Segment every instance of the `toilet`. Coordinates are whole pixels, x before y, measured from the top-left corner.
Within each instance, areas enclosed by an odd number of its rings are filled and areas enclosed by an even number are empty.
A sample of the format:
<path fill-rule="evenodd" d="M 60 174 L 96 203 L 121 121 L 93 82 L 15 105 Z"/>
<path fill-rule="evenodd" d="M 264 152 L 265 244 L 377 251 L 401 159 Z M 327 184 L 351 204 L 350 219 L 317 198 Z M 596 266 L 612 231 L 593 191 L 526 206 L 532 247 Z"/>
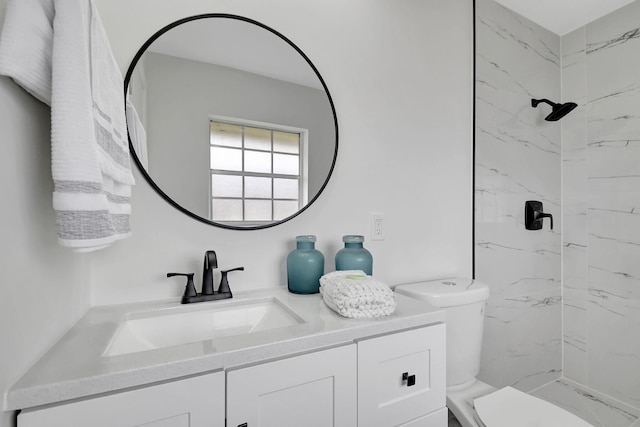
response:
<path fill-rule="evenodd" d="M 593 427 L 592 425 L 563 409 L 543 400 L 510 387 L 498 389 L 475 378 L 479 371 L 484 317 L 486 302 L 489 297 L 489 287 L 484 283 L 475 280 L 460 278 L 452 278 L 399 285 L 394 288 L 395 292 L 428 302 L 432 305 L 446 310 L 446 319 L 447 406 L 463 427 L 511 427 L 515 426 L 572 427 Z"/>

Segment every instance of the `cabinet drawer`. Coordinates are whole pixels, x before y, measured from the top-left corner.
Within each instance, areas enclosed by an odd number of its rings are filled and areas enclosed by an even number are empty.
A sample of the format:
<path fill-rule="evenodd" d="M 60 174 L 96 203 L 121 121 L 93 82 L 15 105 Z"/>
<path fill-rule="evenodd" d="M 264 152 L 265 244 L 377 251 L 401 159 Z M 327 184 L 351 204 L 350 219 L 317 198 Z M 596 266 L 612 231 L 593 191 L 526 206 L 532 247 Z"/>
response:
<path fill-rule="evenodd" d="M 358 410 L 360 426 L 397 426 L 445 407 L 446 395 L 445 324 L 431 326 L 366 340 L 358 342 Z"/>

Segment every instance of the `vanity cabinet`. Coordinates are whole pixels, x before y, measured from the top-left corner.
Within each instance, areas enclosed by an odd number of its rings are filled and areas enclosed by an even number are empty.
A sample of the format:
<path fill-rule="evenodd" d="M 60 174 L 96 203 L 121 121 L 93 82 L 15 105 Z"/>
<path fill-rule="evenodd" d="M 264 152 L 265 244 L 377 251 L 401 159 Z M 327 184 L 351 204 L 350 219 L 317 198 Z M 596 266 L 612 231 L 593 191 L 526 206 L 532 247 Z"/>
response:
<path fill-rule="evenodd" d="M 300 427 L 447 427 L 445 344 L 445 324 L 439 324 L 357 340 L 348 344 L 183 379 L 53 406 L 23 411 L 18 416 L 18 427 L 72 427 L 81 426 L 104 427 Z"/>
<path fill-rule="evenodd" d="M 354 344 L 238 369 L 227 371 L 227 427 L 373 427 L 447 427 L 446 392 L 445 325 L 439 324 L 432 326 L 361 340 Z"/>
<path fill-rule="evenodd" d="M 25 410 L 18 414 L 18 427 L 79 427 L 83 426 L 104 427 L 225 427 L 225 377 L 223 371 L 202 375 L 156 385 L 39 409 Z"/>
<path fill-rule="evenodd" d="M 364 340 L 358 342 L 358 425 L 362 427 L 371 426 L 443 427 L 447 425 L 446 394 L 445 324 L 439 324 L 433 326 L 406 331 Z"/>
<path fill-rule="evenodd" d="M 357 372 L 356 368 L 357 358 L 356 344 L 344 346 L 274 361 L 239 369 L 227 371 L 227 427 L 355 427 L 357 423 L 357 397 L 356 392 Z"/>

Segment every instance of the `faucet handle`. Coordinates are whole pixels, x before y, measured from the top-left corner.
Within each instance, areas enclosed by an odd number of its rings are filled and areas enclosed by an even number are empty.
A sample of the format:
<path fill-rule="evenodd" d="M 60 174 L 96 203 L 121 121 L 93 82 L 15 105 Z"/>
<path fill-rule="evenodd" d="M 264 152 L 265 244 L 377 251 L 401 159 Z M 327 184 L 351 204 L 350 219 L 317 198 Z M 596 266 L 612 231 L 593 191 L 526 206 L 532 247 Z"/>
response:
<path fill-rule="evenodd" d="M 233 271 L 244 271 L 244 267 L 239 267 L 227 270 L 222 270 L 221 273 L 221 281 L 218 289 L 218 293 L 229 293 L 231 296 L 231 291 L 229 286 L 227 277 L 227 273 Z"/>
<path fill-rule="evenodd" d="M 187 281 L 184 292 L 183 297 L 183 301 L 187 297 L 192 297 L 198 295 L 193 281 L 194 273 L 167 273 L 167 277 L 180 276 L 187 276 Z"/>

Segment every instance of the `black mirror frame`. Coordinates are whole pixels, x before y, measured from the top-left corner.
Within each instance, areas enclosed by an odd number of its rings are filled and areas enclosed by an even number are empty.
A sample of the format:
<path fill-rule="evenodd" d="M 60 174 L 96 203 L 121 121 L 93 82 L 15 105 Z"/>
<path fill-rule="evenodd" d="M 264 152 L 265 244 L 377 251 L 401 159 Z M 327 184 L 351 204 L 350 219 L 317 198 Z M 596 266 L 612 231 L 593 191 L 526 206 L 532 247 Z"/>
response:
<path fill-rule="evenodd" d="M 179 204 L 163 191 L 154 181 L 144 168 L 135 151 L 128 133 L 130 151 L 138 169 L 154 190 L 172 206 L 190 217 L 204 223 L 225 229 L 240 230 L 253 230 L 264 229 L 279 225 L 292 219 L 299 215 L 315 202 L 327 185 L 335 167 L 337 158 L 339 137 L 337 115 L 332 98 L 324 80 L 315 66 L 302 50 L 286 37 L 277 31 L 257 21 L 244 17 L 232 14 L 212 13 L 191 16 L 178 20 L 167 25 L 155 33 L 143 44 L 134 57 L 127 71 L 124 83 L 124 94 L 126 102 L 128 89 L 135 67 L 149 46 L 157 39 L 165 33 L 175 27 L 194 20 L 210 18 L 219 18 L 234 19 L 256 25 L 278 36 L 300 54 L 311 68 L 321 83 L 327 96 L 332 111 L 335 129 L 335 148 L 332 163 L 326 178 L 319 190 L 308 203 L 294 214 L 284 219 L 266 224 L 249 226 L 244 227 L 216 222 L 200 216 L 190 211 Z"/>

